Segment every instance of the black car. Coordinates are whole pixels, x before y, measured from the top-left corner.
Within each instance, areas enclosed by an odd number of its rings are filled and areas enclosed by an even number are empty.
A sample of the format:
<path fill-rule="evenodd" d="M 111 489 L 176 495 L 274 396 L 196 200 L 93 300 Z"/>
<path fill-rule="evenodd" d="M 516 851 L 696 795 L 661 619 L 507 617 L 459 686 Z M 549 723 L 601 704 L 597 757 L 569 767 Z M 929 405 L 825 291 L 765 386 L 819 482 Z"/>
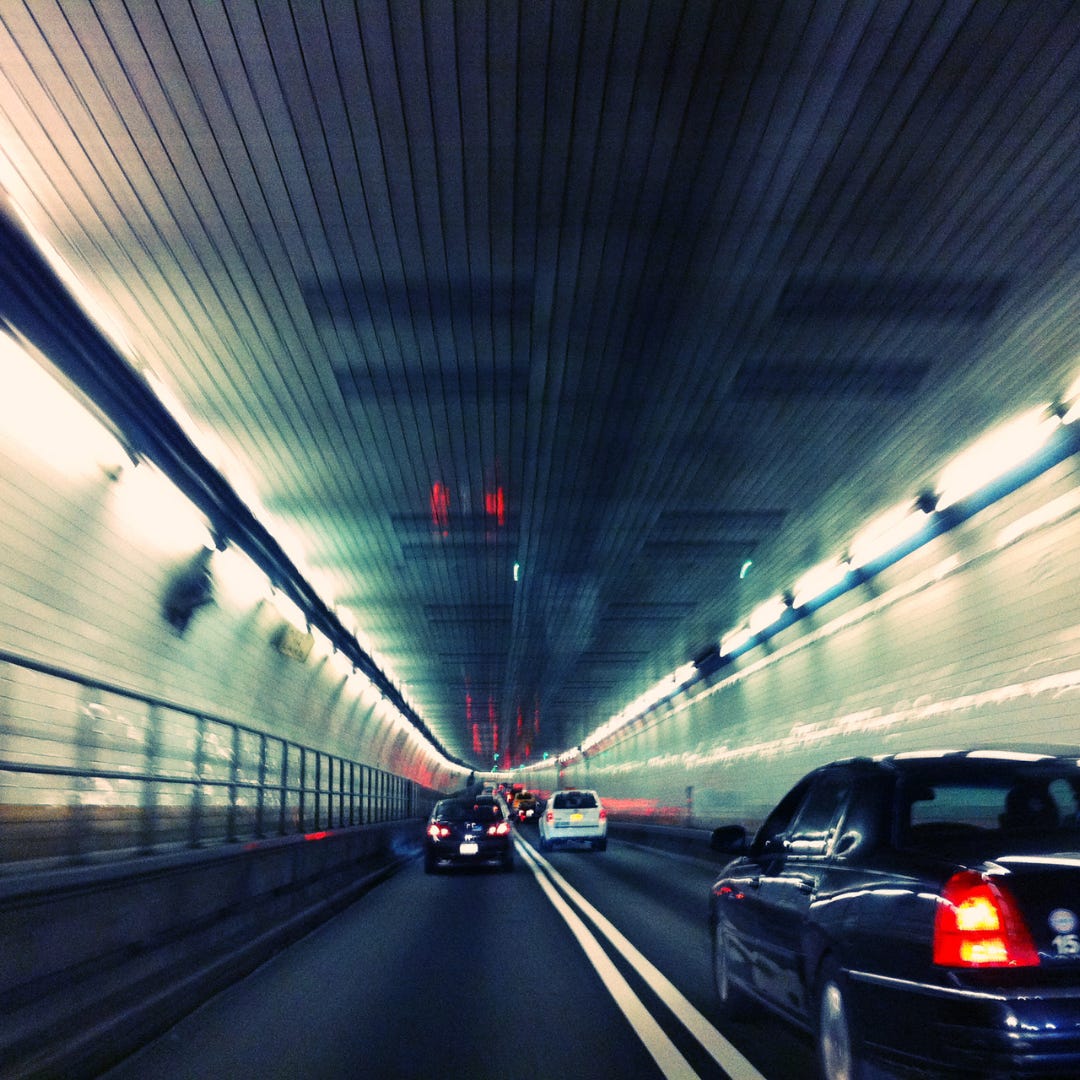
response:
<path fill-rule="evenodd" d="M 455 865 L 476 865 L 495 863 L 508 872 L 514 867 L 514 853 L 512 829 L 502 805 L 495 797 L 482 795 L 474 798 L 460 798 L 442 800 L 436 804 L 428 820 L 425 832 L 425 871 L 432 874 L 440 864 Z"/>
<path fill-rule="evenodd" d="M 1080 1076 L 1080 761 L 1077 756 L 977 750 L 962 752 L 916 753 L 834 762 L 807 775 L 770 813 L 752 840 L 743 826 L 720 827 L 713 835 L 713 848 L 735 855 L 711 890 L 710 916 L 715 982 L 723 1012 L 733 1015 L 762 1005 L 813 1033 L 822 1075 L 830 1080 L 853 1080 L 878 1065 L 892 1073 L 955 1077 Z"/>

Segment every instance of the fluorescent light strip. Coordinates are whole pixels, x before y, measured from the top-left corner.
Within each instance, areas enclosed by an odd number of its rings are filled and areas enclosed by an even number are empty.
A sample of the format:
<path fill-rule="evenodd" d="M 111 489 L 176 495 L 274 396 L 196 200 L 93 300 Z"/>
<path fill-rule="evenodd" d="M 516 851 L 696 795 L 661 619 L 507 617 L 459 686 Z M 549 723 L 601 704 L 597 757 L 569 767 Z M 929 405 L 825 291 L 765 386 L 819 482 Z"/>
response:
<path fill-rule="evenodd" d="M 1064 398 L 1068 410 L 1062 418 L 1050 405 L 1032 409 L 994 429 L 960 452 L 943 470 L 936 491 L 935 511 L 943 510 L 991 485 L 1003 476 L 1032 460 L 1047 444 L 1059 428 L 1080 418 L 1080 377 L 1070 387 Z M 824 563 L 803 575 L 794 586 L 792 608 L 801 609 L 840 586 L 850 571 L 870 566 L 895 554 L 914 541 L 931 522 L 931 514 L 914 502 L 906 502 L 881 515 L 855 534 L 849 546 L 847 559 Z M 730 660 L 741 652 L 759 635 L 766 636 L 783 614 L 780 598 L 773 598 L 756 608 L 745 625 L 721 637 L 719 655 Z M 1034 512 L 1001 533 L 998 546 L 1003 546 L 1031 529 L 1070 513 L 1075 506 L 1077 496 L 1063 496 L 1043 510 Z M 634 702 L 620 713 L 620 728 L 648 712 L 647 708 L 628 716 L 638 703 Z M 581 746 L 588 748 L 600 740 L 594 733 Z M 599 730 L 609 733 L 607 724 Z M 572 760 L 562 755 L 560 762 Z"/>

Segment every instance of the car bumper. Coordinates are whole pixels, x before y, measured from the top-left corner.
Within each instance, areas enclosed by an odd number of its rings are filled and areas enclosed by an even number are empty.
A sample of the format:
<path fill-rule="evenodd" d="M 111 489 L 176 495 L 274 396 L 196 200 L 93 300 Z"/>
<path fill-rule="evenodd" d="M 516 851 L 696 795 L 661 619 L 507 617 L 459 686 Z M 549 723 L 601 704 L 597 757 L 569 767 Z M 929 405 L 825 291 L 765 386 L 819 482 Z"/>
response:
<path fill-rule="evenodd" d="M 602 830 L 593 827 L 579 828 L 554 826 L 545 831 L 545 838 L 552 843 L 570 842 L 590 842 L 606 839 L 606 829 Z"/>
<path fill-rule="evenodd" d="M 850 973 L 863 1037 L 873 1055 L 883 1063 L 911 1071 L 986 1078 L 1003 1077 L 1080 1077 L 1080 986 L 1035 992 L 1011 991 L 1007 993 L 933 986 L 901 980 L 884 979 L 855 971 Z"/>
<path fill-rule="evenodd" d="M 505 861 L 512 858 L 513 850 L 512 843 L 501 839 L 498 843 L 482 842 L 476 845 L 477 851 L 470 850 L 457 841 L 447 843 L 429 844 L 426 849 L 427 857 L 431 860 L 438 862 L 446 861 L 456 864 L 477 864 L 495 861 Z"/>

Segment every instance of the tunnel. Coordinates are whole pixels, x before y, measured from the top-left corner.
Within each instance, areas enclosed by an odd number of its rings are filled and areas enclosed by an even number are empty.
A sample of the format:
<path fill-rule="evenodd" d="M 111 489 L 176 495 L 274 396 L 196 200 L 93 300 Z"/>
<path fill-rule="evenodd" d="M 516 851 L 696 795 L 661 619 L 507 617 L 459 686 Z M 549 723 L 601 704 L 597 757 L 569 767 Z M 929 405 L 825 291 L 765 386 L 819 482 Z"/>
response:
<path fill-rule="evenodd" d="M 757 828 L 800 777 L 832 761 L 932 752 L 1080 753 L 1080 7 L 1072 3 L 450 0 L 209 0 L 196 4 L 4 0 L 0 5 L 0 881 L 0 1077 L 133 1077 L 807 1077 L 816 1067 L 808 1033 L 758 1018 L 728 1023 L 717 1010 L 708 921 L 710 889 L 728 858 L 711 841 L 718 826 Z M 562 788 L 597 793 L 607 828 L 604 851 L 548 851 L 534 819 L 511 824 L 512 870 L 423 868 L 427 817 L 442 799 L 512 799 L 515 785 L 536 795 L 539 815 Z"/>

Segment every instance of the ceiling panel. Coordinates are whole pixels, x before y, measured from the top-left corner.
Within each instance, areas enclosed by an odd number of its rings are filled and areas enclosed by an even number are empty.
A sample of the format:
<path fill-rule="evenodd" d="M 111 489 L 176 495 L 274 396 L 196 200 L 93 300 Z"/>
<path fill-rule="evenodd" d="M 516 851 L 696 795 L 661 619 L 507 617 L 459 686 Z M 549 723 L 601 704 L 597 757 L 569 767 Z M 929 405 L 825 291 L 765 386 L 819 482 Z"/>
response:
<path fill-rule="evenodd" d="M 0 183 L 122 328 L 127 359 L 152 368 L 249 469 L 264 504 L 304 540 L 310 565 L 329 574 L 388 664 L 445 750 L 483 767 L 497 744 L 512 763 L 572 746 L 660 677 L 700 653 L 777 583 L 755 576 L 819 545 L 801 531 L 813 517 L 842 517 L 854 476 L 899 445 L 954 449 L 1015 400 L 1058 392 L 1078 352 L 1068 317 L 1080 257 L 1080 8 L 1072 4 L 701 0 L 314 4 L 289 0 L 143 4 L 6 0 L 0 7 Z M 1006 344 L 1037 310 L 1047 322 L 1038 353 Z"/>

